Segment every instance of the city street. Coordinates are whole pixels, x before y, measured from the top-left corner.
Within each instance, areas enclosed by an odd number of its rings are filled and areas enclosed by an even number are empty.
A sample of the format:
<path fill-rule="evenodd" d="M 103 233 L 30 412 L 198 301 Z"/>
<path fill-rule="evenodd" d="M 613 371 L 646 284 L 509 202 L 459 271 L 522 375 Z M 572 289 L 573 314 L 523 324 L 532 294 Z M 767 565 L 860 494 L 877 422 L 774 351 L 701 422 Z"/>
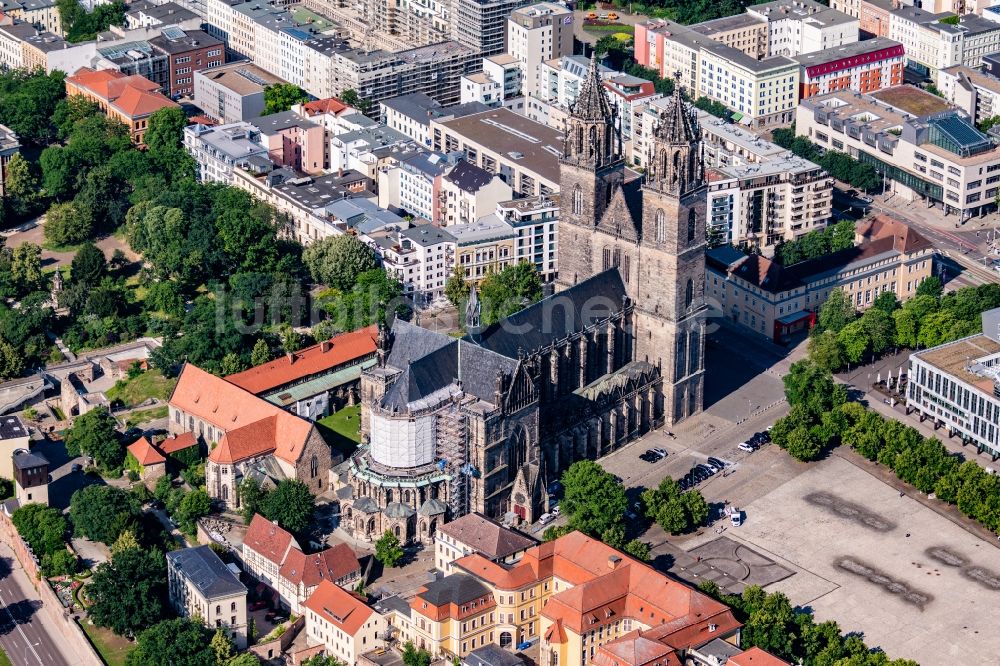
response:
<path fill-rule="evenodd" d="M 0 542 L 0 645 L 14 666 L 70 666 L 79 662 L 59 651 L 62 644 L 58 632 L 50 632 L 43 622 L 43 616 L 38 611 L 42 604 L 9 547 Z"/>

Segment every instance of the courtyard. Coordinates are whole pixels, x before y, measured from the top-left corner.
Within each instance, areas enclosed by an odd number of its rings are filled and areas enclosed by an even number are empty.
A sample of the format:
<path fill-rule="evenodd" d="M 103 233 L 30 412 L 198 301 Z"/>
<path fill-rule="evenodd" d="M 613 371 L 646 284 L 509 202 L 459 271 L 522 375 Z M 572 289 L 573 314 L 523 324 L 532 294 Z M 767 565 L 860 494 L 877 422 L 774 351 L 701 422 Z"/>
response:
<path fill-rule="evenodd" d="M 1000 654 L 1000 639 L 990 620 L 1000 599 L 1000 547 L 977 537 L 920 502 L 898 492 L 853 463 L 836 452 L 826 459 L 812 465 L 744 506 L 746 521 L 743 526 L 726 530 L 725 537 L 793 573 L 767 586 L 768 591 L 784 591 L 795 605 L 813 610 L 818 620 L 836 620 L 844 632 L 863 632 L 869 645 L 879 646 L 892 657 L 906 657 L 926 665 L 982 662 L 983 655 Z M 683 550 L 701 552 L 705 545 L 718 540 L 720 536 L 707 528 L 697 535 L 683 539 Z M 726 548 L 710 548 L 726 570 L 738 577 L 742 568 L 737 557 L 727 563 Z"/>

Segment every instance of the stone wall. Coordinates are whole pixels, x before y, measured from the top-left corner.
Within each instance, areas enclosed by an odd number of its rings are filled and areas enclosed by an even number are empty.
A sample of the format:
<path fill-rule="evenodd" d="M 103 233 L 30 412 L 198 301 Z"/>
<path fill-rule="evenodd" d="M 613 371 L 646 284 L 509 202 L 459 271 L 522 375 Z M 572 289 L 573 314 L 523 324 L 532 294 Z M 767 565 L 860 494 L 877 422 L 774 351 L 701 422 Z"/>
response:
<path fill-rule="evenodd" d="M 42 605 L 39 611 L 46 627 L 52 631 L 54 640 L 64 640 L 63 649 L 76 655 L 78 666 L 103 666 L 103 662 L 96 652 L 79 625 L 63 606 L 50 586 L 42 579 L 37 565 L 27 550 L 27 546 L 21 538 L 10 519 L 4 512 L 0 510 L 0 538 L 10 546 L 42 601 Z"/>
<path fill-rule="evenodd" d="M 276 659 L 287 650 L 304 626 L 305 619 L 303 614 L 295 620 L 281 636 L 272 640 L 249 647 L 249 651 L 265 661 Z M 295 661 L 293 656 L 293 663 L 301 663 Z M 321 650 L 323 646 L 319 646 Z"/>

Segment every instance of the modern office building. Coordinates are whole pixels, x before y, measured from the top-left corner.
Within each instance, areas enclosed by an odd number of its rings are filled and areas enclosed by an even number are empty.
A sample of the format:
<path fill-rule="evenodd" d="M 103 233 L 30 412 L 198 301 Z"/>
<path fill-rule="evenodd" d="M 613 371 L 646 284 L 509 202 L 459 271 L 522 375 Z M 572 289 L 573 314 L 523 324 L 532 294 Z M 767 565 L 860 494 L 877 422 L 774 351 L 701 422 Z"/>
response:
<path fill-rule="evenodd" d="M 916 412 L 921 422 L 930 419 L 935 428 L 943 427 L 949 436 L 956 436 L 977 448 L 980 453 L 990 453 L 995 461 L 1000 457 L 1000 359 L 1000 308 L 982 312 L 982 333 L 911 354 L 907 370 L 906 405 L 907 413 Z"/>
<path fill-rule="evenodd" d="M 508 22 L 507 53 L 519 63 L 523 77 L 523 90 L 529 93 L 539 88 L 540 65 L 545 62 L 574 54 L 574 16 L 572 10 L 562 4 L 551 2 L 543 2 L 514 10 L 510 15 Z"/>
<path fill-rule="evenodd" d="M 194 102 L 208 116 L 221 123 L 226 124 L 252 120 L 260 116 L 265 108 L 264 87 L 286 82 L 249 62 L 242 61 L 228 64 L 205 71 L 194 71 Z"/>

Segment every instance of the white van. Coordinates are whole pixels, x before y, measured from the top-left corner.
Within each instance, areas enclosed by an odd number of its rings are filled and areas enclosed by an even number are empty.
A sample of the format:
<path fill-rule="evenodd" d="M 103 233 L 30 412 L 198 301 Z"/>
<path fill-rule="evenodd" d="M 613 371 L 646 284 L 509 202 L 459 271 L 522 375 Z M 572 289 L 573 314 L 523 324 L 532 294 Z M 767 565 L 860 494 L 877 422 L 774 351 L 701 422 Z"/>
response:
<path fill-rule="evenodd" d="M 732 526 L 739 527 L 742 523 L 742 511 L 738 508 L 734 507 L 730 512 L 730 517 Z"/>

